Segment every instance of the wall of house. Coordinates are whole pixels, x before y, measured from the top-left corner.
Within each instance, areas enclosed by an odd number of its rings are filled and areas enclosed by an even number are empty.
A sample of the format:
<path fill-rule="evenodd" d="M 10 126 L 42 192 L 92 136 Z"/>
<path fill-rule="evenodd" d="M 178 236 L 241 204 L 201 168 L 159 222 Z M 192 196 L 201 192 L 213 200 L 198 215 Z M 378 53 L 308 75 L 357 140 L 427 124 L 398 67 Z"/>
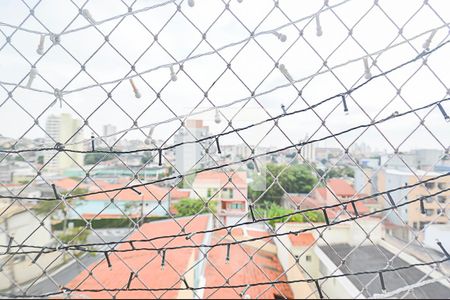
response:
<path fill-rule="evenodd" d="M 116 201 L 112 203 L 108 200 L 78 200 L 74 203 L 75 213 L 72 209 L 69 213 L 69 218 L 79 218 L 79 215 L 88 214 L 97 214 L 101 212 L 103 214 L 116 214 L 120 215 L 124 214 L 136 214 L 140 215 L 141 211 L 141 201 Z M 158 202 L 153 200 L 149 201 L 143 201 L 144 207 L 143 211 L 145 215 L 158 216 L 162 216 L 166 215 L 169 208 L 169 202 L 165 199 L 159 205 Z M 127 203 L 134 205 L 127 210 Z"/>
<path fill-rule="evenodd" d="M 317 260 L 306 262 L 306 255 L 310 255 L 310 253 L 302 254 L 303 252 L 301 248 L 293 247 L 287 235 L 284 235 L 274 240 L 277 247 L 277 255 L 281 265 L 286 274 L 287 280 L 294 280 L 305 279 L 304 270 L 312 270 L 317 269 L 313 266 L 317 264 Z M 294 298 L 299 299 L 305 299 L 313 293 L 309 283 L 304 282 L 300 282 L 298 283 L 291 283 L 289 284 L 294 294 Z M 298 265 L 293 255 L 297 255 L 301 255 Z M 311 276 L 315 276 L 313 275 L 310 273 Z"/>
<path fill-rule="evenodd" d="M 26 244 L 40 246 L 49 245 L 53 240 L 50 231 L 50 219 L 43 220 L 43 225 L 27 211 L 24 211 L 2 220 L 0 224 L 0 244 L 7 245 L 9 241 L 9 235 L 14 237 L 13 245 L 22 244 Z M 47 254 L 43 254 L 35 264 L 31 263 L 37 254 L 25 255 L 2 256 L 0 264 L 5 264 L 3 267 L 3 272 L 0 272 L 0 290 L 9 288 L 13 281 L 20 284 L 42 276 L 42 269 L 49 267 L 51 269 L 58 266 L 63 263 L 63 259 L 60 253 L 51 253 Z"/>

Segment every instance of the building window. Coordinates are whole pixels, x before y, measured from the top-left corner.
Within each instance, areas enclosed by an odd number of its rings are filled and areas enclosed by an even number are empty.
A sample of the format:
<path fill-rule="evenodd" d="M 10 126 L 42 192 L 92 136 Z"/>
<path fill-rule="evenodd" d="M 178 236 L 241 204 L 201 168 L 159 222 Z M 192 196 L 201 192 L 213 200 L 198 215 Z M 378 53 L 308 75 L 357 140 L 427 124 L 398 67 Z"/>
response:
<path fill-rule="evenodd" d="M 429 196 L 423 196 L 426 203 L 432 203 L 433 201 L 433 197 Z"/>
<path fill-rule="evenodd" d="M 420 230 L 421 230 L 430 222 L 420 222 Z"/>
<path fill-rule="evenodd" d="M 311 256 L 310 255 L 306 255 L 305 260 L 308 262 L 312 261 L 311 260 Z"/>
<path fill-rule="evenodd" d="M 208 188 L 207 191 L 207 197 L 209 198 L 213 196 L 217 191 L 217 189 L 215 188 Z"/>
<path fill-rule="evenodd" d="M 413 222 L 413 228 L 416 229 L 417 229 L 417 222 Z"/>
<path fill-rule="evenodd" d="M 242 204 L 240 203 L 231 203 L 230 206 L 231 209 L 242 209 Z"/>
<path fill-rule="evenodd" d="M 441 183 L 438 183 L 438 188 L 442 190 L 446 189 L 447 187 L 447 183 L 443 182 L 439 182 Z"/>
<path fill-rule="evenodd" d="M 446 201 L 446 196 L 438 196 L 437 198 L 438 202 L 444 204 Z"/>
<path fill-rule="evenodd" d="M 433 182 L 426 182 L 425 185 L 426 188 L 429 189 L 433 189 L 435 187 L 435 183 Z"/>
<path fill-rule="evenodd" d="M 440 215 L 445 215 L 445 209 L 437 209 L 437 214 Z"/>
<path fill-rule="evenodd" d="M 233 189 L 231 188 L 224 188 L 222 192 L 222 198 L 227 199 L 232 199 L 233 197 Z"/>
<path fill-rule="evenodd" d="M 432 209 L 425 209 L 425 212 L 426 216 L 432 216 L 434 212 L 434 210 Z"/>

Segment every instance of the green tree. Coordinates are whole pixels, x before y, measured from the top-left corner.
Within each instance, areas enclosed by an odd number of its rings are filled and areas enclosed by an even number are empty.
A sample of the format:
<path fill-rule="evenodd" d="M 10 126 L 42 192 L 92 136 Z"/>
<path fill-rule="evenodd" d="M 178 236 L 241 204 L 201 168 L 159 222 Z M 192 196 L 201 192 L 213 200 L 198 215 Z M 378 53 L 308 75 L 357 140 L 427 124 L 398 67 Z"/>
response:
<path fill-rule="evenodd" d="M 48 201 L 39 201 L 32 209 L 37 213 L 35 214 L 46 215 L 59 211 L 63 214 L 62 220 L 63 218 L 63 231 L 67 230 L 67 225 L 69 209 L 66 205 L 59 200 L 52 200 Z M 83 194 L 88 192 L 88 190 L 84 188 L 77 187 L 69 194 L 74 195 Z M 67 199 L 68 204 L 73 207 L 77 205 L 77 199 Z M 79 197 L 78 199 L 83 199 L 83 197 Z"/>
<path fill-rule="evenodd" d="M 85 243 L 90 233 L 85 227 L 75 227 L 64 230 L 59 235 L 58 233 L 58 237 L 62 242 L 67 243 L 76 241 L 78 243 Z"/>
<path fill-rule="evenodd" d="M 352 168 L 348 166 L 343 166 L 345 167 L 335 167 L 329 170 L 328 171 L 325 176 L 325 179 L 335 178 L 339 178 L 348 177 L 354 178 L 355 173 L 353 168 Z M 322 170 L 319 170 L 318 172 L 320 176 L 324 176 L 322 175 L 325 174 L 326 171 Z"/>
<path fill-rule="evenodd" d="M 105 161 L 112 160 L 114 157 L 115 156 L 111 154 L 97 153 L 87 153 L 84 157 L 84 164 L 86 165 L 90 165 L 95 164 L 101 161 Z"/>
<path fill-rule="evenodd" d="M 265 191 L 253 191 L 250 185 L 249 190 L 249 197 L 254 200 L 262 195 L 262 200 L 272 202 L 279 203 L 284 193 L 283 189 L 289 193 L 307 193 L 313 188 L 317 181 L 310 169 L 303 165 L 298 164 L 292 165 L 286 168 L 286 164 L 278 164 L 270 163 L 266 165 L 267 171 L 265 175 L 256 175 L 253 179 L 255 182 L 255 186 L 260 186 L 261 182 L 265 180 L 265 184 L 267 188 Z M 278 184 L 276 183 L 272 184 L 277 176 L 278 174 Z"/>
<path fill-rule="evenodd" d="M 37 163 L 40 164 L 44 164 L 44 157 L 45 156 L 41 155 L 37 157 Z"/>
<path fill-rule="evenodd" d="M 201 213 L 208 213 L 212 211 L 214 214 L 216 211 L 216 205 L 217 205 L 215 201 L 210 201 L 208 204 L 209 210 L 206 205 L 202 200 L 198 199 L 183 199 L 174 205 L 177 211 L 177 215 L 180 216 L 189 216 L 194 215 L 200 212 Z"/>
<path fill-rule="evenodd" d="M 270 218 L 279 217 L 280 218 L 268 221 L 268 222 L 272 227 L 277 223 L 282 223 L 287 221 L 290 222 L 299 222 L 301 223 L 309 221 L 312 222 L 324 222 L 324 217 L 322 212 L 316 211 L 309 211 L 309 212 L 293 214 L 294 210 L 284 208 L 272 202 L 264 202 L 262 205 L 256 208 L 257 215 L 266 218 Z M 281 216 L 285 216 L 286 217 L 280 217 Z M 286 216 L 285 215 L 290 215 Z"/>

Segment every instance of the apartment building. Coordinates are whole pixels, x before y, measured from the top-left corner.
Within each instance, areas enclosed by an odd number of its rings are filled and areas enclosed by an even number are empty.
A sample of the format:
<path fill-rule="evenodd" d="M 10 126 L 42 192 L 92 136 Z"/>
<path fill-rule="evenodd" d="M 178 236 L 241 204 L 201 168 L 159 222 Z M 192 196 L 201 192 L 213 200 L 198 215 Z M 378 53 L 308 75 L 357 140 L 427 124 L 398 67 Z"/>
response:
<path fill-rule="evenodd" d="M 243 222 L 247 220 L 248 207 L 247 202 L 247 195 L 248 191 L 247 176 L 246 172 L 236 171 L 209 171 L 198 173 L 194 181 L 192 187 L 195 192 L 191 193 L 191 198 L 197 198 L 201 197 L 204 201 L 208 201 L 210 199 L 217 201 L 217 214 L 223 223 L 227 225 L 235 224 L 239 222 Z"/>
<path fill-rule="evenodd" d="M 79 142 L 83 137 L 81 127 L 81 121 L 72 117 L 70 113 L 63 113 L 59 115 L 50 115 L 47 119 L 45 129 L 48 134 L 46 141 L 49 147 L 54 147 L 56 143 L 71 143 L 71 144 Z M 45 162 L 50 161 L 45 168 L 46 171 L 52 171 L 62 173 L 65 169 L 78 166 L 76 164 L 83 165 L 84 154 L 80 153 L 65 153 L 61 152 L 57 154 L 47 151 L 44 157 Z M 76 150 L 83 150 L 83 145 L 79 144 L 75 144 L 70 146 L 71 149 Z"/>

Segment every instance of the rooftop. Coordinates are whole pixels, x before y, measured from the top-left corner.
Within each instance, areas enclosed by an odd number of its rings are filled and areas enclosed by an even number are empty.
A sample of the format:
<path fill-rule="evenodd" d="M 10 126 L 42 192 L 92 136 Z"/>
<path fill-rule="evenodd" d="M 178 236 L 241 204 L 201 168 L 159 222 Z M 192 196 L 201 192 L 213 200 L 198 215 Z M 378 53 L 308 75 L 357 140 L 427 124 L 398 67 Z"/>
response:
<path fill-rule="evenodd" d="M 246 172 L 238 171 L 207 171 L 205 172 L 198 173 L 194 181 L 194 185 L 210 183 L 222 186 L 232 187 L 236 186 L 238 188 L 247 188 L 247 176 Z M 232 182 L 228 183 L 229 182 L 230 177 Z"/>
<path fill-rule="evenodd" d="M 157 201 L 166 199 L 170 190 L 171 199 L 180 199 L 189 197 L 189 191 L 180 190 L 176 188 L 171 190 L 168 188 L 157 186 L 159 185 L 152 184 L 144 186 L 136 187 L 134 189 L 126 189 L 119 192 L 116 191 L 112 192 L 100 192 L 104 190 L 109 190 L 122 188 L 125 184 L 121 184 L 119 183 L 115 184 L 109 183 L 105 181 L 102 181 L 91 187 L 90 192 L 98 191 L 101 193 L 90 195 L 84 198 L 87 200 L 107 200 L 113 198 L 117 200 L 130 200 L 141 201 L 142 199 L 147 200 L 153 200 Z M 131 182 L 128 186 L 135 184 Z M 139 193 L 135 192 L 138 191 Z"/>
<path fill-rule="evenodd" d="M 316 240 L 313 235 L 312 233 L 300 233 L 302 234 L 294 235 L 288 235 L 291 242 L 293 246 L 309 246 L 313 244 Z"/>
<path fill-rule="evenodd" d="M 356 192 L 352 185 L 351 185 L 346 181 L 344 179 L 336 178 L 332 178 L 327 181 L 327 184 L 330 189 L 338 196 L 343 197 L 350 197 L 355 196 Z"/>
<path fill-rule="evenodd" d="M 208 260 L 202 260 L 205 264 L 204 268 L 195 262 L 201 254 L 198 248 L 184 248 L 166 252 L 166 267 L 161 270 L 161 255 L 153 251 L 136 251 L 113 253 L 109 255 L 112 267 L 110 270 L 104 259 L 91 265 L 66 286 L 70 288 L 88 289 L 121 288 L 126 286 L 131 272 L 139 272 L 138 277 L 132 280 L 131 288 L 153 288 L 184 287 L 179 275 L 184 273 L 191 286 L 197 285 L 218 286 L 226 285 L 225 278 L 229 279 L 229 284 L 234 285 L 245 284 L 288 279 L 283 275 L 283 269 L 277 257 L 276 248 L 271 238 L 239 245 L 231 245 L 230 250 L 230 262 L 226 263 L 226 246 L 214 247 L 208 253 Z M 185 226 L 186 233 L 208 229 L 209 215 L 202 215 L 193 219 L 189 217 L 158 221 L 144 224 L 139 230 L 131 235 L 130 239 L 142 239 L 156 236 L 175 235 L 181 233 L 181 227 Z M 148 242 L 133 242 L 134 247 L 170 247 L 205 243 L 206 236 L 202 234 L 196 234 L 189 240 L 184 237 L 166 238 Z M 288 298 L 293 298 L 293 294 L 288 284 L 279 284 L 275 286 L 257 286 L 249 288 L 246 294 L 252 298 L 269 298 L 274 299 L 276 295 Z M 212 244 L 266 235 L 265 231 L 243 228 L 236 228 L 231 231 L 232 238 L 226 229 L 212 233 L 210 237 Z M 165 292 L 135 291 L 121 291 L 116 294 L 116 298 L 184 298 L 189 295 L 179 291 L 170 290 Z M 225 298 L 236 298 L 241 299 L 240 293 L 242 289 L 221 288 L 204 290 L 200 297 Z M 111 294 L 106 291 L 86 292 L 72 294 L 76 298 L 111 298 Z M 117 249 L 130 249 L 130 244 L 121 244 Z M 193 273 L 200 277 L 196 280 Z M 201 273 L 197 273 L 197 264 Z M 249 255 L 254 255 L 252 260 Z M 207 282 L 202 282 L 202 278 Z"/>
<path fill-rule="evenodd" d="M 161 270 L 161 255 L 154 251 L 135 251 L 115 253 L 109 255 L 112 266 L 109 270 L 106 260 L 91 265 L 67 285 L 68 287 L 85 289 L 122 288 L 126 286 L 130 273 L 139 271 L 138 277 L 132 281 L 131 288 L 182 287 L 183 283 L 180 279 L 180 275 L 186 272 L 189 266 L 189 259 L 198 255 L 198 249 L 192 248 L 183 248 L 176 251 L 167 251 L 165 257 L 167 262 L 165 268 Z M 171 235 L 179 234 L 184 225 L 186 232 L 199 231 L 207 229 L 209 218 L 207 214 L 195 218 L 187 217 L 174 220 L 166 220 L 147 223 L 131 235 L 129 239 L 143 239 L 156 236 Z M 136 248 L 143 247 L 168 247 L 199 244 L 203 241 L 204 234 L 196 234 L 189 241 L 183 237 L 171 239 L 167 238 L 155 240 L 150 243 L 146 242 L 137 242 L 133 243 Z M 116 298 L 178 298 L 178 291 L 171 290 L 166 292 L 134 291 L 122 291 L 117 294 Z M 73 294 L 74 298 L 111 298 L 111 294 L 105 291 L 99 292 L 86 292 Z M 117 249 L 130 249 L 130 244 L 121 244 Z M 92 270 L 92 276 L 88 273 Z"/>
<path fill-rule="evenodd" d="M 320 246 L 321 250 L 329 257 L 336 266 L 340 265 L 343 257 L 348 256 L 345 262 L 345 266 L 340 266 L 340 270 L 344 273 L 351 273 L 384 269 L 388 260 L 393 258 L 393 254 L 381 246 L 360 246 L 355 249 L 348 244 L 334 244 L 331 249 L 330 246 Z M 420 280 L 428 280 L 429 278 L 422 279 L 427 275 L 417 268 L 410 268 L 393 272 L 387 272 L 383 274 L 387 292 L 389 292 L 416 283 Z M 425 299 L 423 298 L 439 299 L 447 298 L 450 294 L 450 289 L 439 283 L 433 283 L 420 287 L 416 288 L 409 294 L 405 297 L 410 298 Z M 349 276 L 348 279 L 354 284 L 357 289 L 361 290 L 367 285 L 363 292 L 365 297 L 369 297 L 375 294 L 382 293 L 380 280 L 371 280 L 379 275 L 375 274 L 363 275 Z M 410 264 L 397 257 L 392 262 L 393 267 L 407 266 Z M 398 293 L 397 297 L 402 298 L 406 293 Z"/>

